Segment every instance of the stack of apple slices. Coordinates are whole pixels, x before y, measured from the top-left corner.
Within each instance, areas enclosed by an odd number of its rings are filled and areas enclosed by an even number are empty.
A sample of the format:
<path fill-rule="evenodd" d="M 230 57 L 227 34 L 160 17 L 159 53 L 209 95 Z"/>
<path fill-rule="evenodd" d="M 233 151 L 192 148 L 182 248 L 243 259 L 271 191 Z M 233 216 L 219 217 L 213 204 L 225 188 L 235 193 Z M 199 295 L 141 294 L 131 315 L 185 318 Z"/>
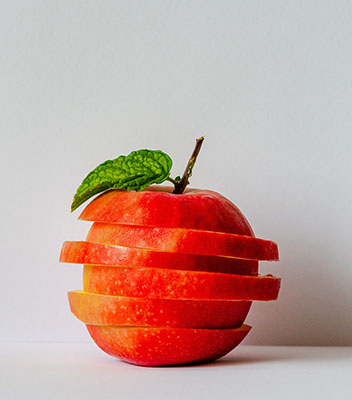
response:
<path fill-rule="evenodd" d="M 274 242 L 256 238 L 247 220 L 235 205 L 216 192 L 190 189 L 181 194 L 172 194 L 168 188 L 156 186 L 141 192 L 132 192 L 115 190 L 104 193 L 92 201 L 81 214 L 80 219 L 94 222 L 85 241 L 77 242 L 64 242 L 59 261 L 84 264 L 84 291 L 69 291 L 70 307 L 75 316 L 86 324 L 90 335 L 99 347 L 109 354 L 134 364 L 148 366 L 167 365 L 209 361 L 221 357 L 237 346 L 251 330 L 244 322 L 253 301 L 267 301 L 277 299 L 281 280 L 270 275 L 258 277 L 258 260 L 278 260 L 278 249 Z"/>

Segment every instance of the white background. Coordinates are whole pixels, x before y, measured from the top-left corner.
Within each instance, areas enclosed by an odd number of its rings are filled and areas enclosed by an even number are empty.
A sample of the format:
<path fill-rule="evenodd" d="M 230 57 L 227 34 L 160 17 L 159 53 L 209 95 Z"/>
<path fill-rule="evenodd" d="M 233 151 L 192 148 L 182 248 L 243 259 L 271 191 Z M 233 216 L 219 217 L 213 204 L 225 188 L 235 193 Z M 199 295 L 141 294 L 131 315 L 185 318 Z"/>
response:
<path fill-rule="evenodd" d="M 246 344 L 352 345 L 351 197 L 352 103 L 352 3 L 348 1 L 116 1 L 4 1 L 0 2 L 0 44 L 1 220 L 0 340 L 31 341 L 89 341 L 85 328 L 69 312 L 66 296 L 68 290 L 81 288 L 82 266 L 57 263 L 63 240 L 82 240 L 90 224 L 76 221 L 79 212 L 70 215 L 69 208 L 73 194 L 84 176 L 99 163 L 140 148 L 160 149 L 170 154 L 174 161 L 173 176 L 181 174 L 198 136 L 205 135 L 206 139 L 192 178 L 192 186 L 216 190 L 234 201 L 249 219 L 257 236 L 278 241 L 282 261 L 262 265 L 261 272 L 277 274 L 283 278 L 279 301 L 253 306 L 247 322 L 254 326 Z"/>

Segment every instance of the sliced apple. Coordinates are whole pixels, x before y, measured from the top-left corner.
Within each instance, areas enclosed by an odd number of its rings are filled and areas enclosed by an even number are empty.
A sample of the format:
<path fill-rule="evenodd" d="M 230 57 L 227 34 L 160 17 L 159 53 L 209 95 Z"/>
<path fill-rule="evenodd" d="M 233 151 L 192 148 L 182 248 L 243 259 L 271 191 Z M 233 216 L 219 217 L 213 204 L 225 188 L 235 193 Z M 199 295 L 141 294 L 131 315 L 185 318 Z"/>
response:
<path fill-rule="evenodd" d="M 158 299 L 138 298 L 102 295 L 79 291 L 72 291 L 68 293 L 71 310 L 76 317 L 86 324 L 93 325 L 115 325 L 171 327 L 198 328 L 235 328 L 241 326 L 247 316 L 251 303 L 246 301 L 202 300 Z"/>
<path fill-rule="evenodd" d="M 138 268 L 99 266 L 85 265 L 84 270 L 84 290 L 88 292 L 109 295 L 136 297 L 188 299 L 204 299 L 243 300 L 250 301 L 254 300 L 265 301 L 277 299 L 280 287 L 280 279 L 269 275 L 256 277 L 204 272 L 184 271 L 148 268 Z"/>
<path fill-rule="evenodd" d="M 235 348 L 246 336 L 251 328 L 250 326 L 244 325 L 236 329 L 201 329 L 133 327 L 105 326 L 99 326 L 87 325 L 88 332 L 97 345 L 105 352 L 112 356 L 117 357 L 129 363 L 144 366 L 159 366 L 211 361 L 220 358 Z"/>
<path fill-rule="evenodd" d="M 102 194 L 96 198 L 84 209 L 79 218 L 85 220 L 98 222 L 141 225 L 176 228 L 185 228 L 233 233 L 253 236 L 253 232 L 247 220 L 238 208 L 228 199 L 216 192 L 207 190 L 188 189 L 182 194 L 175 195 L 171 193 L 174 188 L 156 185 L 139 192 L 113 190 Z"/>
<path fill-rule="evenodd" d="M 224 256 L 256 260 L 278 260 L 278 248 L 275 242 L 242 235 L 206 231 L 185 229 L 158 228 L 153 227 L 113 224 L 94 223 L 91 228 L 87 236 L 87 241 L 97 243 L 118 245 L 152 249 L 156 249 L 162 251 L 189 254 L 196 254 L 218 256 Z"/>
<path fill-rule="evenodd" d="M 230 257 L 208 256 L 201 255 L 174 253 L 144 249 L 112 245 L 107 245 L 78 241 L 80 242 L 64 242 L 60 256 L 60 261 L 70 263 L 107 265 L 124 266 L 147 267 L 170 269 L 200 271 L 217 272 L 241 275 L 258 275 L 258 261 L 238 259 Z"/>

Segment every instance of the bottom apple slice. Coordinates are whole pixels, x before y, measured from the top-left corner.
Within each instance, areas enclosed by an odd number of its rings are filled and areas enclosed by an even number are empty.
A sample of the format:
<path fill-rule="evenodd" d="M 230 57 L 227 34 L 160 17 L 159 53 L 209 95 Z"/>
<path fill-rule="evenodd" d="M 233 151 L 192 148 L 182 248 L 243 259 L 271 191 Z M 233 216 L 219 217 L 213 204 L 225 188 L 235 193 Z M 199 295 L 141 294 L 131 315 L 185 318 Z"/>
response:
<path fill-rule="evenodd" d="M 87 325 L 88 332 L 97 345 L 105 352 L 112 356 L 117 357 L 127 362 L 142 366 L 160 366 L 212 361 L 221 357 L 228 353 L 238 345 L 246 336 L 252 327 L 244 325 L 236 329 L 197 329 L 154 327 L 135 327 L 101 326 Z"/>
<path fill-rule="evenodd" d="M 68 293 L 71 310 L 74 315 L 85 324 L 94 325 L 157 326 L 187 328 L 207 328 L 211 329 L 230 328 L 236 328 L 242 325 L 250 309 L 251 302 L 245 301 L 217 300 L 199 300 L 139 298 L 116 296 L 101 295 L 80 291 L 73 291 Z"/>

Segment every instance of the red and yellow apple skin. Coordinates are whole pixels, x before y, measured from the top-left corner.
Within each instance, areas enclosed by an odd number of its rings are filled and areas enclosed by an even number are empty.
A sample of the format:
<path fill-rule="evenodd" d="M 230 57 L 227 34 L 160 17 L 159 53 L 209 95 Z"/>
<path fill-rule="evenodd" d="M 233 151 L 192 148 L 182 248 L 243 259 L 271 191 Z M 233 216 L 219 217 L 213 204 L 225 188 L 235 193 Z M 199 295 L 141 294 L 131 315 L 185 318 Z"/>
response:
<path fill-rule="evenodd" d="M 160 227 L 193 229 L 232 233 L 241 235 L 254 236 L 253 232 L 247 220 L 238 208 L 228 199 L 214 191 L 194 189 L 186 189 L 183 194 L 171 194 L 174 188 L 156 185 L 139 192 L 134 192 L 115 190 L 103 193 L 95 199 L 84 209 L 79 218 L 85 220 L 97 222 L 127 224 Z"/>
<path fill-rule="evenodd" d="M 126 246 L 160 250 L 161 251 L 188 254 L 195 254 L 217 256 L 223 256 L 256 260 L 267 260 L 275 261 L 279 259 L 277 244 L 274 242 L 243 235 L 214 232 L 199 230 L 163 228 L 129 225 L 94 223 L 89 231 L 86 239 L 88 242 Z"/>
<path fill-rule="evenodd" d="M 91 202 L 81 214 L 80 219 L 94 221 L 86 241 L 78 245 L 65 245 L 61 261 L 91 264 L 85 266 L 84 286 L 91 291 L 113 293 L 109 295 L 81 292 L 69 292 L 69 299 L 72 312 L 85 323 L 92 338 L 102 350 L 127 362 L 147 366 L 169 365 L 210 361 L 225 355 L 240 343 L 249 331 L 250 327 L 243 325 L 252 301 L 234 300 L 235 296 L 251 298 L 253 293 L 258 297 L 263 296 L 263 283 L 259 283 L 259 279 L 250 283 L 238 280 L 237 274 L 250 279 L 258 273 L 258 260 L 278 260 L 278 249 L 274 242 L 256 239 L 247 220 L 236 206 L 219 194 L 211 191 L 187 189 L 184 194 L 172 195 L 170 188 L 154 186 L 142 192 L 111 191 L 104 193 Z M 218 276 L 213 284 L 209 278 L 204 284 L 200 275 L 210 273 L 236 279 L 235 290 L 227 279 Z M 271 296 L 276 298 L 280 283 L 279 279 L 273 277 L 264 282 L 273 282 Z M 165 286 L 171 282 L 174 298 L 147 298 L 167 293 L 170 297 L 170 288 Z M 118 293 L 135 293 L 145 297 L 119 296 Z M 192 274 L 188 285 L 181 273 Z M 231 299 L 219 299 L 223 289 Z M 185 299 L 183 296 L 202 297 Z"/>
<path fill-rule="evenodd" d="M 277 299 L 281 279 L 271 276 L 245 276 L 216 273 L 143 268 L 116 267 L 85 265 L 84 270 L 84 291 L 92 293 L 119 296 L 155 298 L 223 300 L 268 301 Z"/>
<path fill-rule="evenodd" d="M 70 241 L 63 244 L 60 256 L 60 261 L 69 263 L 90 264 L 139 267 L 157 268 L 183 270 L 216 272 L 243 275 L 258 275 L 258 261 L 254 260 L 250 260 L 238 259 L 230 257 L 210 256 L 166 252 L 122 246 L 108 245 L 99 244 L 80 241 L 81 242 L 75 242 Z"/>
<path fill-rule="evenodd" d="M 105 352 L 112 356 L 117 357 L 127 362 L 142 366 L 159 366 L 206 362 L 215 360 L 225 355 L 235 348 L 246 336 L 251 328 L 246 325 L 236 329 L 201 329 L 167 328 L 101 326 L 87 325 L 88 332 L 97 345 Z"/>
<path fill-rule="evenodd" d="M 215 300 L 158 299 L 138 298 L 101 295 L 80 291 L 72 291 L 68 293 L 71 310 L 74 315 L 80 320 L 86 324 L 93 325 L 116 325 L 139 326 L 170 327 L 219 329 L 236 328 L 242 325 L 250 309 L 251 302 L 245 301 Z"/>

